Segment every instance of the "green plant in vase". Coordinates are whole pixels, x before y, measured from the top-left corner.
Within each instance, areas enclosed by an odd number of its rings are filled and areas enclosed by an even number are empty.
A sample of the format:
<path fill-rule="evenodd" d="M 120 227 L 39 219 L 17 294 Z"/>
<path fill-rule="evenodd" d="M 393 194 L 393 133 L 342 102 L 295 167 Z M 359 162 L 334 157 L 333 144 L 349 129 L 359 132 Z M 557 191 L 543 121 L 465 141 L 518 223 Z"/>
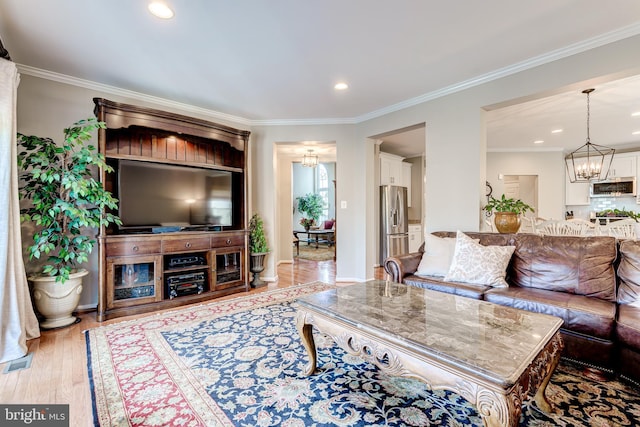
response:
<path fill-rule="evenodd" d="M 504 194 L 498 199 L 490 197 L 489 202 L 485 205 L 483 209 L 490 213 L 496 212 L 494 222 L 497 228 L 500 233 L 514 233 L 518 231 L 520 227 L 520 215 L 522 215 L 529 211 L 534 212 L 533 208 L 519 199 L 507 198 Z"/>
<path fill-rule="evenodd" d="M 316 193 L 307 193 L 307 194 L 298 198 L 297 209 L 302 215 L 306 214 L 304 218 L 301 219 L 300 224 L 307 230 L 318 221 L 324 207 L 324 202 L 321 196 Z"/>
<path fill-rule="evenodd" d="M 33 243 L 28 247 L 29 259 L 47 258 L 40 275 L 29 278 L 34 285 L 34 298 L 37 309 L 45 318 L 49 317 L 56 320 L 41 322 L 42 326 L 51 328 L 73 323 L 76 319 L 70 315 L 78 302 L 82 287 L 82 277 L 89 273 L 79 266 L 87 261 L 96 241 L 90 231 L 112 223 L 121 224 L 121 219 L 109 212 L 117 209 L 117 200 L 92 176 L 99 167 L 106 172 L 112 172 L 112 168 L 105 163 L 104 156 L 89 142 L 97 130 L 106 128 L 105 124 L 93 118 L 76 122 L 71 127 L 64 129 L 64 142 L 59 145 L 50 138 L 18 134 L 18 152 L 17 161 L 21 177 L 20 199 L 25 201 L 21 210 L 21 222 L 33 222 L 36 230 L 33 234 Z M 76 301 L 66 315 L 51 313 L 52 308 L 44 305 L 66 307 L 58 296 L 51 293 L 74 294 Z M 74 291 L 63 290 L 65 286 L 75 286 Z"/>
<path fill-rule="evenodd" d="M 249 227 L 250 262 L 250 270 L 253 274 L 253 278 L 249 285 L 254 288 L 266 285 L 260 278 L 260 273 L 265 269 L 264 262 L 269 249 L 264 229 L 263 221 L 259 214 L 254 214 L 250 220 Z"/>

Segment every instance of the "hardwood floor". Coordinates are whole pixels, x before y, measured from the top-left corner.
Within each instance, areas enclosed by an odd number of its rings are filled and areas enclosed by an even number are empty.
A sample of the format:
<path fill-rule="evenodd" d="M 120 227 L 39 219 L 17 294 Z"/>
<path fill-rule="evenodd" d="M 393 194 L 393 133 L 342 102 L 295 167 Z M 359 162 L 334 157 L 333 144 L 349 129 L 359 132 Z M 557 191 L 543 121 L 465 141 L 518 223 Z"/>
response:
<path fill-rule="evenodd" d="M 34 353 L 31 368 L 6 374 L 0 373 L 0 404 L 70 404 L 70 426 L 84 427 L 93 425 L 92 405 L 87 372 L 87 363 L 85 341 L 82 331 L 99 326 L 142 317 L 146 315 L 123 317 L 103 322 L 97 322 L 95 311 L 79 315 L 81 322 L 61 330 L 42 331 L 41 337 L 28 342 L 28 352 Z M 291 264 L 281 264 L 278 268 L 278 281 L 260 289 L 254 289 L 247 293 L 235 294 L 217 300 L 222 300 L 299 284 L 320 281 L 335 284 L 335 262 L 331 261 L 318 262 L 305 260 L 297 260 Z M 385 278 L 385 272 L 380 268 L 376 268 L 375 277 L 381 279 Z M 0 368 L 0 372 L 5 369 L 4 363 Z"/>

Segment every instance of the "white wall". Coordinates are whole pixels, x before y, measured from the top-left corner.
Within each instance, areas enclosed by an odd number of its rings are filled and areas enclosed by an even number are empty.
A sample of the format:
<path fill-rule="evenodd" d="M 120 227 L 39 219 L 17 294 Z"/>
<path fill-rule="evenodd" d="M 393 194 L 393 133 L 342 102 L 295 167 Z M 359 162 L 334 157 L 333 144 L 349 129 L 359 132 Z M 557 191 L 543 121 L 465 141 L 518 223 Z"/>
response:
<path fill-rule="evenodd" d="M 499 198 L 504 192 L 504 181 L 499 179 L 499 175 L 538 175 L 538 209 L 536 216 L 549 219 L 564 219 L 565 181 L 565 166 L 563 153 L 559 151 L 548 151 L 546 152 L 491 152 L 487 154 L 487 169 L 486 178 L 490 183 L 493 189 L 493 196 Z"/>

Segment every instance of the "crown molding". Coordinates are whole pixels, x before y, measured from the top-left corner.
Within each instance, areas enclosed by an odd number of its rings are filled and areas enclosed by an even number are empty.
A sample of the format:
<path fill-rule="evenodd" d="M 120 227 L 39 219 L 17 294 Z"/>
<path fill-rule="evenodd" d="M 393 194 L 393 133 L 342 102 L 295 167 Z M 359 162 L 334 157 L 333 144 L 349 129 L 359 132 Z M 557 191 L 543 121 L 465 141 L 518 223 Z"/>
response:
<path fill-rule="evenodd" d="M 552 152 L 564 152 L 564 149 L 559 147 L 552 147 L 542 148 L 544 147 L 536 148 L 532 147 L 530 148 L 487 148 L 486 152 L 489 153 L 529 153 Z"/>
<path fill-rule="evenodd" d="M 359 123 L 407 108 L 479 85 L 545 64 L 577 54 L 640 34 L 640 22 L 632 25 L 583 41 L 529 59 L 449 86 L 414 98 L 409 99 L 369 113 L 356 117 L 354 122 Z"/>
<path fill-rule="evenodd" d="M 296 126 L 319 125 L 334 125 L 355 124 L 358 122 L 353 118 L 326 118 L 322 119 L 277 119 L 255 120 L 250 120 L 252 126 Z"/>
<path fill-rule="evenodd" d="M 414 106 L 520 72 L 529 69 L 617 41 L 640 34 L 640 22 L 632 25 L 580 42 L 550 52 L 440 89 L 358 116 L 350 118 L 283 119 L 276 119 L 254 120 L 228 114 L 145 94 L 45 70 L 21 64 L 16 64 L 20 73 L 71 85 L 125 97 L 203 115 L 207 117 L 239 124 L 246 126 L 292 126 L 357 124 Z"/>
<path fill-rule="evenodd" d="M 91 81 L 70 76 L 29 66 L 21 64 L 17 64 L 19 73 L 74 86 L 138 100 L 193 113 L 200 114 L 215 119 L 227 121 L 246 126 L 250 126 L 253 121 L 244 118 L 199 107 L 145 94 Z"/>

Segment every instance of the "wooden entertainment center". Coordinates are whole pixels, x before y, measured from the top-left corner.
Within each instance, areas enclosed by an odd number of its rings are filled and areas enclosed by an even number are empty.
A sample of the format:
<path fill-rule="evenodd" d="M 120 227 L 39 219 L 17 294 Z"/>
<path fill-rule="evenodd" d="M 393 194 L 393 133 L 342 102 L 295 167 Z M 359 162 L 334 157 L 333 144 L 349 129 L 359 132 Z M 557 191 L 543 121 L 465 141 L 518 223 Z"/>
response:
<path fill-rule="evenodd" d="M 233 206 L 231 225 L 218 226 L 172 227 L 117 227 L 101 228 L 99 235 L 99 295 L 97 319 L 101 321 L 120 316 L 142 313 L 198 302 L 249 289 L 247 214 L 246 208 L 248 171 L 247 162 L 249 131 L 240 130 L 203 120 L 148 108 L 119 103 L 94 97 L 96 117 L 108 126 L 98 134 L 99 150 L 114 169 L 114 173 L 99 172 L 104 187 L 118 196 L 118 173 L 120 162 L 194 167 L 229 174 L 232 187 L 231 201 Z"/>

